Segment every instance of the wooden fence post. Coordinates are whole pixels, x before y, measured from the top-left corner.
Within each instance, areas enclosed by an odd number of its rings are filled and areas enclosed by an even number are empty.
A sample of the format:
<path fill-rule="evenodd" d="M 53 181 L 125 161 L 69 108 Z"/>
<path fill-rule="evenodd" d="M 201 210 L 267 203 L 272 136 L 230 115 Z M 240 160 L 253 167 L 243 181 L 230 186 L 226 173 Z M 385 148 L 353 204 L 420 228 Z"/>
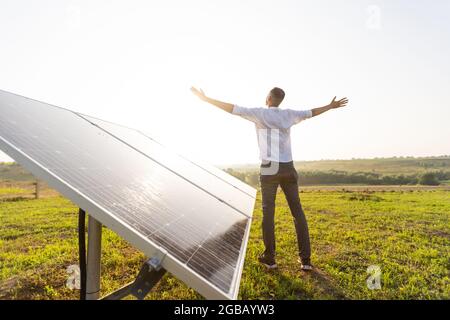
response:
<path fill-rule="evenodd" d="M 35 199 L 39 199 L 40 197 L 40 190 L 41 184 L 39 180 L 36 180 L 35 184 L 34 182 L 35 188 Z"/>

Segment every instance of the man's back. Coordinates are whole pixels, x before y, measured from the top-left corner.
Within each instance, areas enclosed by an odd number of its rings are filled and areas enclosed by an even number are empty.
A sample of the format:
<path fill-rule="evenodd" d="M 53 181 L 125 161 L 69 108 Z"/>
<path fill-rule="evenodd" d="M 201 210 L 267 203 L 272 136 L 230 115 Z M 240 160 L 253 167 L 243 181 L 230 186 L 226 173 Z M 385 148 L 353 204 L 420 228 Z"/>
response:
<path fill-rule="evenodd" d="M 256 127 L 261 160 L 265 161 L 288 162 L 292 161 L 292 156 L 290 136 L 290 128 L 301 121 L 312 117 L 312 110 L 301 111 L 289 109 L 281 109 L 277 107 L 261 108 L 246 108 L 234 105 L 233 114 L 238 115 L 250 121 L 254 122 Z"/>

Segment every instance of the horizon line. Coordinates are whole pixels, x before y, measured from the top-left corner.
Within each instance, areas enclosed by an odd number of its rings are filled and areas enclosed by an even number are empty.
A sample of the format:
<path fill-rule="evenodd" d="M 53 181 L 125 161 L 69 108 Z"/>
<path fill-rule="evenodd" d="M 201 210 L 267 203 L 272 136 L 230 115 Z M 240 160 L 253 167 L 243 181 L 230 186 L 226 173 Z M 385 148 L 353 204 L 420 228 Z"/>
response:
<path fill-rule="evenodd" d="M 293 160 L 293 162 L 310 162 L 333 161 L 344 161 L 367 160 L 376 160 L 399 159 L 421 159 L 446 158 L 450 158 L 450 154 L 441 154 L 443 155 L 425 156 L 395 156 L 377 157 L 367 158 L 363 157 L 341 158 L 327 158 L 323 159 L 305 160 Z M 226 166 L 250 166 L 259 165 L 259 162 L 236 162 L 234 163 L 226 163 L 220 164 L 216 163 L 212 163 L 213 165 L 221 167 Z M 4 164 L 19 163 L 13 159 L 10 161 L 0 161 L 0 164 Z"/>

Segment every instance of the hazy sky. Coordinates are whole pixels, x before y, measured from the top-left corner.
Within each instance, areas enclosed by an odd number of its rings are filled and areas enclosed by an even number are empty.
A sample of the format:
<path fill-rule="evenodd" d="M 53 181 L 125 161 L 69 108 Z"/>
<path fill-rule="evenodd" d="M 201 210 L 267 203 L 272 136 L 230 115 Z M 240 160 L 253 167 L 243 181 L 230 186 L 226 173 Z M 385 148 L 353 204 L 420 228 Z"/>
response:
<path fill-rule="evenodd" d="M 181 151 L 217 164 L 257 162 L 258 158 L 255 129 L 251 123 L 223 112 L 196 99 L 188 90 L 191 85 L 201 86 L 212 97 L 246 106 L 264 106 L 266 92 L 274 86 L 281 86 L 288 93 L 282 107 L 306 109 L 327 104 L 334 95 L 350 97 L 347 109 L 340 109 L 301 123 L 292 130 L 293 153 L 296 160 L 409 155 L 419 156 L 450 154 L 450 1 L 394 1 L 333 0 L 325 1 L 263 1 L 259 0 L 193 1 L 64 1 L 0 0 L 0 89 L 9 91 L 138 128 Z M 0 161 L 9 159 L 0 152 Z"/>

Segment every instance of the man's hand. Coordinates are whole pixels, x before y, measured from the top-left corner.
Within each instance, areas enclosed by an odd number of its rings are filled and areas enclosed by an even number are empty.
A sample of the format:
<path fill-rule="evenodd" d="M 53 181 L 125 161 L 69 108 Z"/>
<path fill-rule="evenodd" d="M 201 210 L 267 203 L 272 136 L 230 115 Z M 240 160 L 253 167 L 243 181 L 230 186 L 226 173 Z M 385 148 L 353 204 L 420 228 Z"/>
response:
<path fill-rule="evenodd" d="M 202 100 L 215 106 L 229 113 L 232 113 L 234 107 L 233 104 L 228 103 L 217 100 L 207 97 L 203 91 L 204 90 L 199 90 L 195 87 L 191 87 L 191 92 L 196 95 L 196 96 Z"/>
<path fill-rule="evenodd" d="M 337 101 L 336 100 L 336 96 L 335 96 L 330 104 L 322 107 L 312 109 L 312 116 L 314 117 L 332 109 L 340 108 L 346 106 L 348 102 L 348 100 L 347 98 L 343 98 Z"/>
<path fill-rule="evenodd" d="M 198 89 L 194 87 L 190 87 L 192 88 L 190 89 L 193 94 L 194 94 L 199 98 L 204 101 L 206 101 L 206 97 L 207 98 L 205 94 L 202 89 L 198 90 Z"/>
<path fill-rule="evenodd" d="M 348 99 L 345 97 L 337 101 L 336 100 L 336 95 L 329 105 L 331 109 L 334 109 L 344 107 L 348 103 Z"/>

